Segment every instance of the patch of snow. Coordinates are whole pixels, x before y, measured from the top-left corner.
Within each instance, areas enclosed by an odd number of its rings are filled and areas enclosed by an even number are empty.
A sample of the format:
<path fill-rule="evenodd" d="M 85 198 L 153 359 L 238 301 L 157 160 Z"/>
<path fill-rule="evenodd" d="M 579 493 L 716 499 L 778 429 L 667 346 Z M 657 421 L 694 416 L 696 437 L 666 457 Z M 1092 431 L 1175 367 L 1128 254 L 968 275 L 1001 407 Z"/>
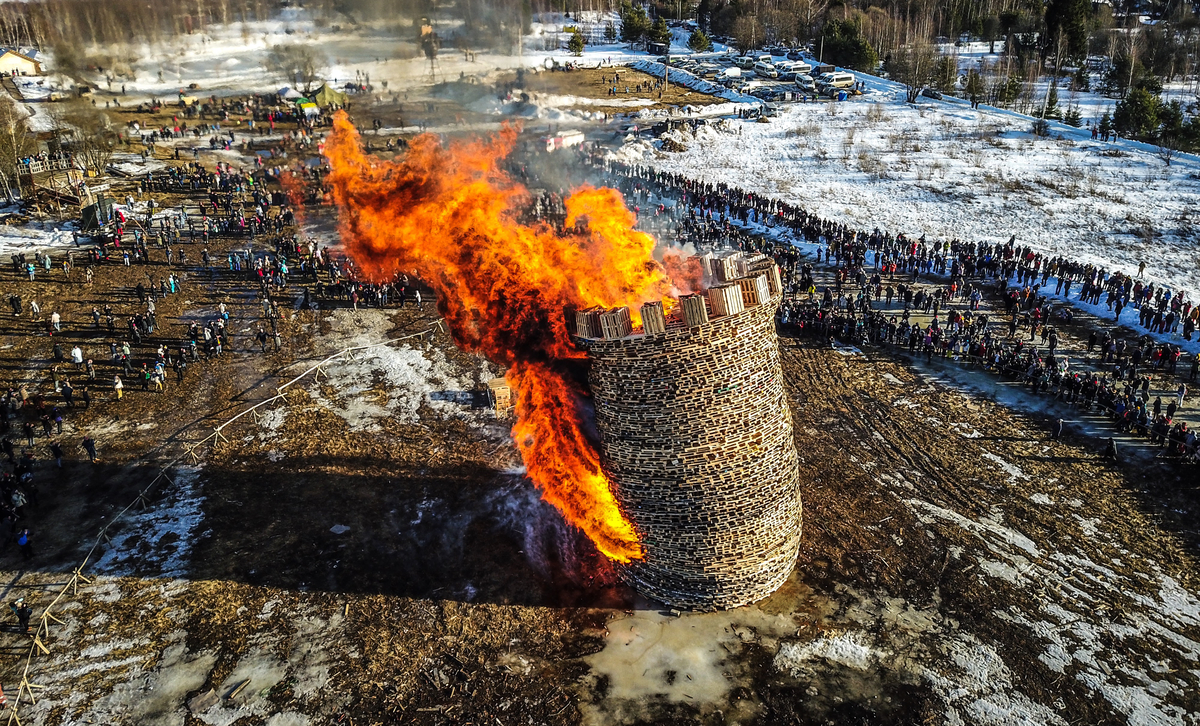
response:
<path fill-rule="evenodd" d="M 867 670 L 878 658 L 877 653 L 866 641 L 865 632 L 847 632 L 825 637 L 806 643 L 789 642 L 782 645 L 775 659 L 775 666 L 781 670 L 799 671 L 801 664 L 819 658 L 857 670 Z"/>
<path fill-rule="evenodd" d="M 310 385 L 308 390 L 320 404 L 341 416 L 353 431 L 378 431 L 382 420 L 386 418 L 412 424 L 418 421 L 418 412 L 423 405 L 443 415 L 467 416 L 472 414 L 456 401 L 475 386 L 469 371 L 460 370 L 437 349 L 425 350 L 406 343 L 391 345 L 373 345 L 382 341 L 379 331 L 385 330 L 386 318 L 382 311 L 366 310 L 355 313 L 349 310 L 338 310 L 330 318 L 340 347 L 373 346 L 337 360 L 323 367 L 321 376 Z M 333 399 L 326 398 L 322 391 L 324 385 L 333 388 Z"/>
<path fill-rule="evenodd" d="M 1018 585 L 1022 580 L 1021 576 L 1017 569 L 1006 563 L 992 560 L 984 560 L 979 563 L 980 570 L 992 577 L 1005 580 Z"/>
<path fill-rule="evenodd" d="M 1028 476 L 1018 467 L 1008 462 L 992 452 L 983 452 L 982 457 L 996 463 L 1003 471 L 1009 475 L 1009 482 L 1014 483 L 1019 480 L 1028 479 Z"/>
<path fill-rule="evenodd" d="M 174 469 L 169 475 L 173 481 L 163 484 L 160 492 L 152 492 L 148 506 L 144 511 L 133 510 L 109 532 L 110 542 L 93 567 L 97 573 L 119 575 L 151 575 L 170 578 L 186 576 L 189 567 L 191 553 L 203 516 L 204 497 L 200 492 L 199 481 L 200 467 L 185 466 Z"/>

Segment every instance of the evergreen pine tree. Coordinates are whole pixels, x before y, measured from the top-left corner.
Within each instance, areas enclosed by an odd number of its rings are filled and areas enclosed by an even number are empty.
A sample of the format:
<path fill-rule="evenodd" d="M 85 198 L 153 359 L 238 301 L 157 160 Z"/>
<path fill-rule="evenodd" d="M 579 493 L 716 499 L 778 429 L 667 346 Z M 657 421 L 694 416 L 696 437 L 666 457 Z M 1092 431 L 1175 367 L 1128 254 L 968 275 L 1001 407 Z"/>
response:
<path fill-rule="evenodd" d="M 1101 118 L 1098 125 L 1098 129 L 1101 135 L 1106 137 L 1113 132 L 1113 126 L 1111 117 L 1109 113 L 1104 113 Z"/>
<path fill-rule="evenodd" d="M 612 44 L 616 42 L 617 38 L 617 33 L 613 23 L 609 22 L 605 28 L 604 35 L 606 43 Z"/>
<path fill-rule="evenodd" d="M 1082 118 L 1081 113 L 1076 105 L 1071 104 L 1064 113 L 1062 119 L 1065 124 L 1077 128 L 1082 127 Z"/>
<path fill-rule="evenodd" d="M 669 45 L 671 38 L 671 31 L 664 18 L 660 17 L 655 20 L 649 31 L 649 38 L 650 42 L 664 43 Z"/>
<path fill-rule="evenodd" d="M 713 44 L 701 29 L 696 29 L 690 36 L 688 42 L 688 47 L 694 52 L 705 52 L 711 50 Z"/>
<path fill-rule="evenodd" d="M 577 27 L 573 32 L 568 43 L 568 50 L 575 56 L 582 56 L 585 46 L 585 40 L 583 35 Z"/>
<path fill-rule="evenodd" d="M 1090 75 L 1085 65 L 1081 65 L 1074 75 L 1072 82 L 1072 90 L 1086 92 L 1091 91 L 1090 82 Z"/>
<path fill-rule="evenodd" d="M 1061 118 L 1061 113 L 1058 107 L 1058 100 L 1057 83 L 1051 82 L 1048 93 L 1042 118 L 1057 120 Z"/>

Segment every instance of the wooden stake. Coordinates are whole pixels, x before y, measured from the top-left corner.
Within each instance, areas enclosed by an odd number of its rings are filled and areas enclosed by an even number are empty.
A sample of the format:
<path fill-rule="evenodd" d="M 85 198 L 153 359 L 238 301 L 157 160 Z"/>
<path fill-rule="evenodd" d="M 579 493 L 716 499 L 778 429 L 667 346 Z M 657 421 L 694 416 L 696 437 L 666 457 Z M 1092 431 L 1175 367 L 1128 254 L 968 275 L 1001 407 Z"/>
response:
<path fill-rule="evenodd" d="M 227 699 L 232 699 L 238 696 L 246 687 L 251 682 L 250 679 L 245 679 L 242 683 L 235 687 L 233 691 L 227 696 Z"/>

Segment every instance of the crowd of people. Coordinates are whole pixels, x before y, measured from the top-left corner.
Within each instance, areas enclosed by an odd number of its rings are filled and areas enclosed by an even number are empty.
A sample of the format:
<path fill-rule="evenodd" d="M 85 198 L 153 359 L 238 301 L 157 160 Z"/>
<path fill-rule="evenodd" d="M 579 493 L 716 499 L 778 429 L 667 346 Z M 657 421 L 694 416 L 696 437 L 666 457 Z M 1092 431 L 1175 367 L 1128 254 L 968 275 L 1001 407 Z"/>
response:
<path fill-rule="evenodd" d="M 1194 432 L 1177 416 L 1187 403 L 1187 383 L 1196 383 L 1198 357 L 1181 370 L 1182 346 L 1160 337 L 1177 334 L 1191 342 L 1200 316 L 1200 308 L 1183 293 L 1143 280 L 1144 266 L 1133 275 L 1037 251 L 1010 238 L 1007 243 L 935 241 L 873 230 L 868 232 L 818 217 L 797 206 L 724 184 L 705 183 L 680 175 L 594 156 L 584 157 L 600 168 L 631 202 L 643 228 L 670 227 L 675 239 L 702 249 L 736 249 L 772 254 L 782 270 L 787 290 L 778 314 L 781 328 L 794 334 L 861 345 L 885 345 L 920 355 L 975 365 L 1026 386 L 1031 393 L 1086 410 L 1104 411 L 1120 431 L 1143 437 L 1173 455 L 1199 461 Z M 1084 352 L 1069 352 L 1061 346 L 1065 328 L 1074 322 L 1075 306 L 1066 303 L 1074 289 L 1076 303 L 1111 311 L 1112 331 L 1091 332 Z M 779 241 L 813 244 L 817 266 L 823 267 L 831 282 L 819 288 L 813 263 L 804 262 L 795 245 Z M 1118 334 L 1118 323 L 1141 326 L 1145 332 L 1128 339 Z M 1166 405 L 1151 390 L 1151 381 L 1172 398 Z M 985 299 L 996 304 L 992 314 L 980 308 Z"/>

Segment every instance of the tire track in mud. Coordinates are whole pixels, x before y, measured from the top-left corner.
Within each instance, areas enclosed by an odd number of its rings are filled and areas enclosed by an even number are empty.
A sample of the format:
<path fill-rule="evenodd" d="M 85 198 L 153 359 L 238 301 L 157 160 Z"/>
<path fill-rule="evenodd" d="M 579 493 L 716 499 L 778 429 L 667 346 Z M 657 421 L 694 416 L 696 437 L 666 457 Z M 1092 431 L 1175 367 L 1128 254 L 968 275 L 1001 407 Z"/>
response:
<path fill-rule="evenodd" d="M 947 389 L 886 359 L 873 361 L 785 339 L 782 360 L 795 406 L 793 413 L 805 477 L 806 541 L 799 568 L 813 578 L 868 591 L 881 588 L 920 607 L 932 607 L 960 622 L 962 631 L 998 649 L 1015 693 L 1086 722 L 1175 723 L 1196 710 L 1194 682 L 1144 673 L 1138 666 L 1148 659 L 1170 664 L 1170 670 L 1186 672 L 1200 632 L 1200 619 L 1189 620 L 1195 586 L 1191 559 L 1173 534 L 1155 529 L 1152 516 L 1141 510 L 1124 476 L 1070 443 L 1044 441 L 1027 417 Z M 1163 697 L 1139 700 L 1151 683 Z"/>

